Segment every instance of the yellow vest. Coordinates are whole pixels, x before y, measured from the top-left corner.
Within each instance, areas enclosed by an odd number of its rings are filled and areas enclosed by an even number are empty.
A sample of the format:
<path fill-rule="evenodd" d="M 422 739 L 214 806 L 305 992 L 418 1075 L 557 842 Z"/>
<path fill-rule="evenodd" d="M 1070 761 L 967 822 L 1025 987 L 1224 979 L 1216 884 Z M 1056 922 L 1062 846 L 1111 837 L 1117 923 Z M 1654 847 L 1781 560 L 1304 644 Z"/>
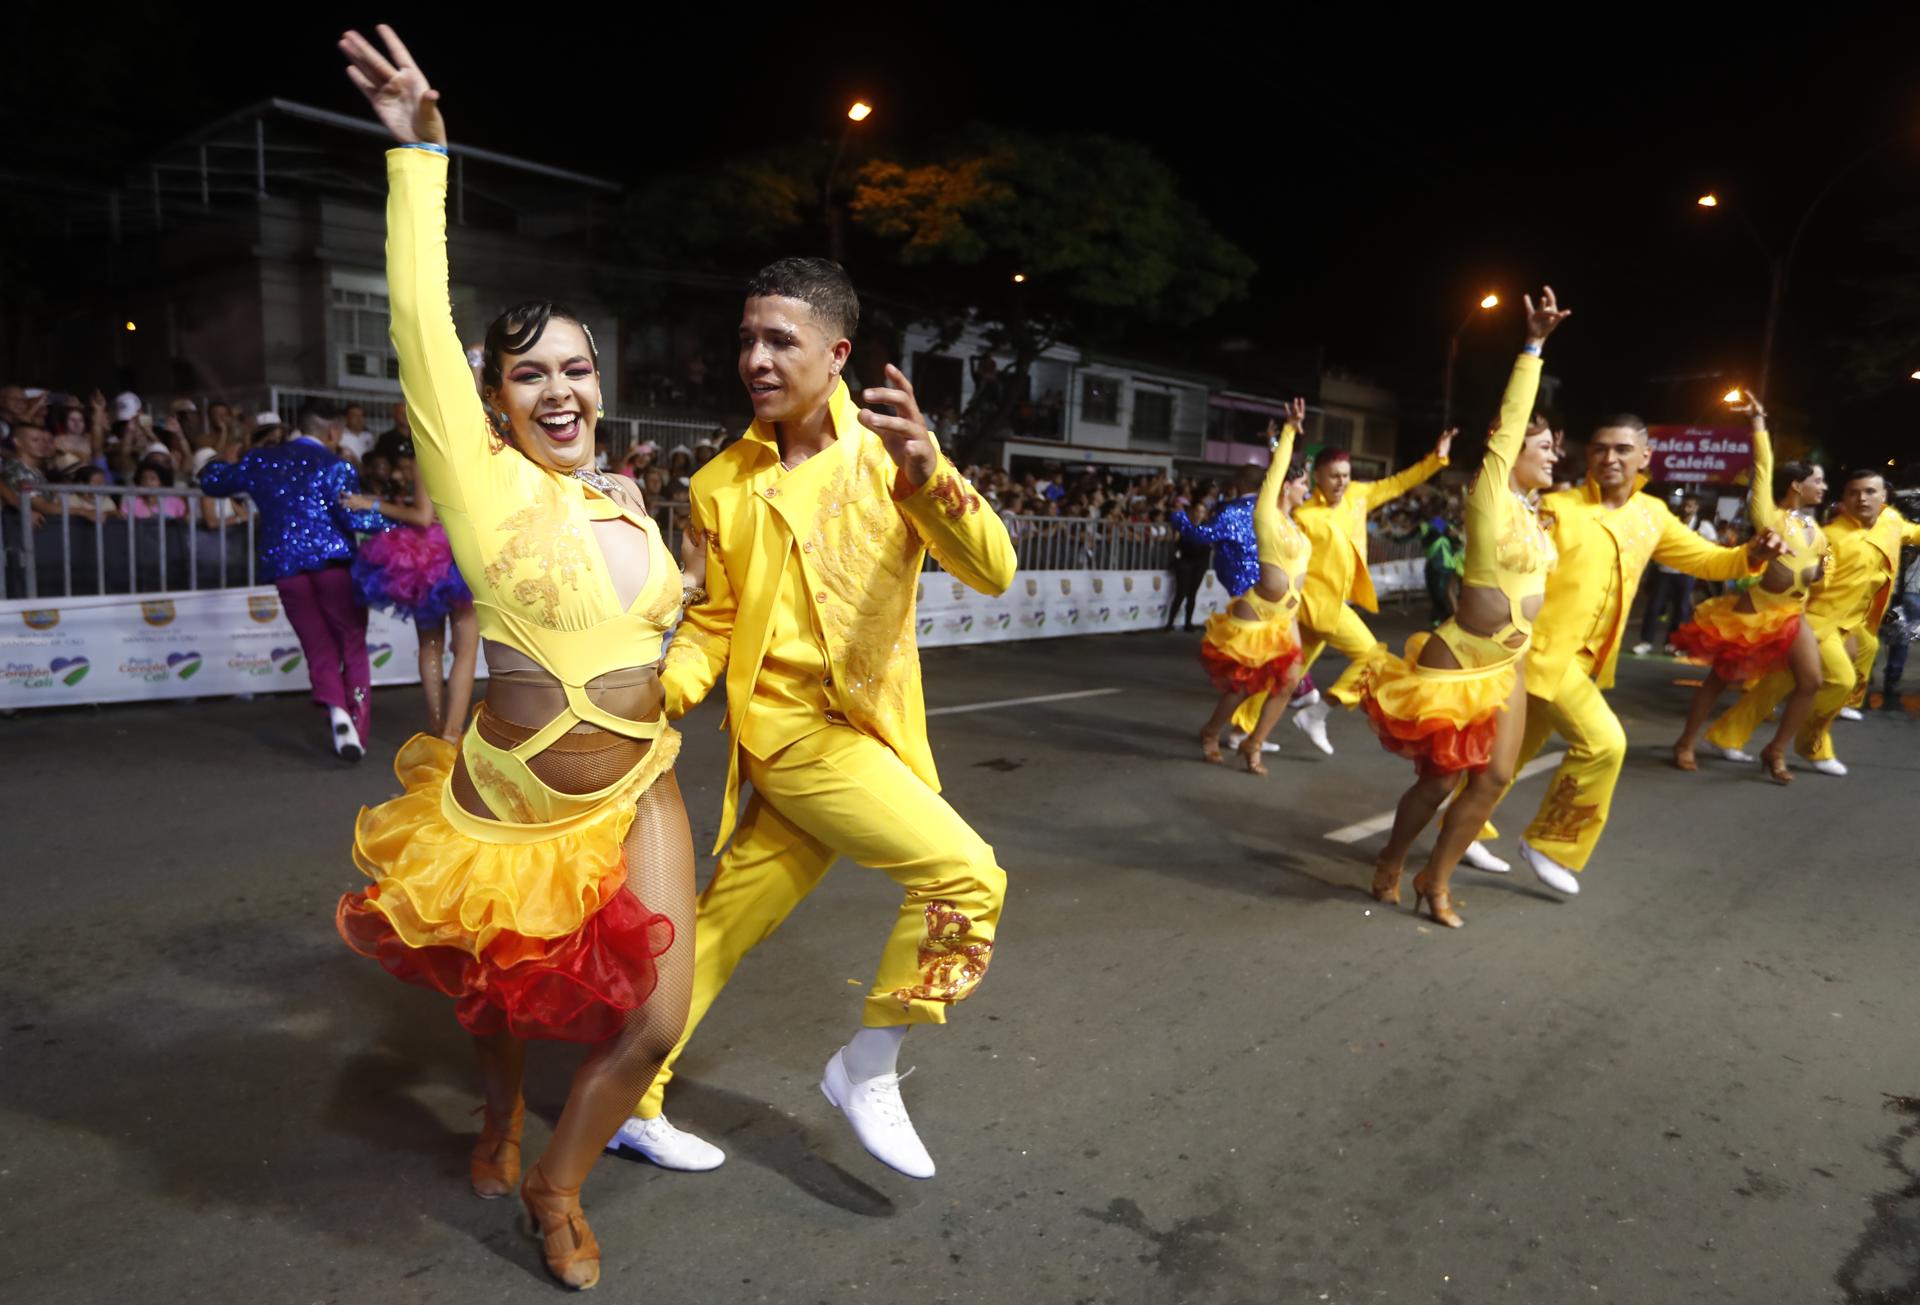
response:
<path fill-rule="evenodd" d="M 1686 574 L 1710 580 L 1734 580 L 1751 572 L 1745 548 L 1713 546 L 1681 522 L 1661 500 L 1637 491 L 1620 508 L 1608 509 L 1597 485 L 1590 479 L 1580 487 L 1543 496 L 1539 516 L 1552 534 L 1559 558 L 1547 579 L 1543 604 L 1534 626 L 1527 664 L 1528 694 L 1551 700 L 1578 653 L 1591 651 L 1593 675 L 1602 689 L 1613 687 L 1622 631 L 1640 580 L 1650 558 Z"/>
<path fill-rule="evenodd" d="M 1367 540 L 1365 523 L 1368 513 L 1431 478 L 1448 460 L 1434 453 L 1413 466 L 1378 482 L 1352 482 L 1339 504 L 1331 504 L 1319 489 L 1295 511 L 1295 521 L 1311 543 L 1312 557 L 1305 575 L 1301 623 L 1317 631 L 1331 631 L 1338 621 L 1340 608 L 1349 600 L 1368 612 L 1378 612 L 1377 596 L 1367 566 Z"/>
<path fill-rule="evenodd" d="M 829 670 L 827 723 L 849 725 L 882 740 L 922 780 L 937 790 L 938 779 L 926 733 L 914 611 L 923 560 L 929 550 L 952 577 L 989 596 L 1003 593 L 1015 577 L 1016 559 L 1005 525 L 943 454 L 930 479 L 916 491 L 907 485 L 880 438 L 858 422 L 856 407 L 843 381 L 829 400 L 836 443 L 814 456 L 831 464 L 805 479 L 808 493 L 784 493 L 775 431 L 758 423 L 692 477 L 691 522 L 707 538 L 707 601 L 689 612 L 669 650 L 662 676 L 669 717 L 677 718 L 699 703 L 723 677 L 733 744 L 716 854 L 735 828 L 739 783 L 739 738 L 755 702 L 784 575 L 797 558 Z M 811 687 L 789 686 L 788 700 L 813 693 Z"/>
<path fill-rule="evenodd" d="M 1823 583 L 1816 588 L 1807 606 L 1808 617 L 1819 634 L 1848 634 L 1860 629 L 1877 631 L 1889 601 L 1903 543 L 1920 546 L 1920 523 L 1909 523 L 1892 506 L 1885 507 L 1870 529 L 1842 510 L 1824 529 L 1832 557 Z"/>

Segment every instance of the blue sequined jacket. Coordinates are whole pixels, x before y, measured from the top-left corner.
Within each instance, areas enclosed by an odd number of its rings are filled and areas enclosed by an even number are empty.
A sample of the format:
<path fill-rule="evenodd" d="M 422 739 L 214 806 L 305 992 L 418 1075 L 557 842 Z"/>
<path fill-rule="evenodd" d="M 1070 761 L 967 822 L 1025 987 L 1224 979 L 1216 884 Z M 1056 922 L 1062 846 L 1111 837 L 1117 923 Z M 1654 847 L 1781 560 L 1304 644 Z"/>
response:
<path fill-rule="evenodd" d="M 1254 587 L 1260 577 L 1260 564 L 1253 526 L 1252 511 L 1257 495 L 1247 495 L 1223 504 L 1204 525 L 1195 526 L 1184 511 L 1175 511 L 1170 519 L 1186 539 L 1213 546 L 1213 566 L 1216 576 L 1231 596 L 1237 596 Z"/>
<path fill-rule="evenodd" d="M 260 514 L 256 534 L 260 579 L 270 581 L 351 559 L 355 551 L 354 531 L 378 532 L 390 524 L 376 511 L 351 512 L 339 504 L 340 496 L 359 492 L 358 476 L 352 465 L 309 438 L 297 438 L 280 446 L 252 450 L 235 463 L 213 460 L 201 471 L 200 484 L 205 493 L 223 497 L 245 492 L 252 500 Z"/>

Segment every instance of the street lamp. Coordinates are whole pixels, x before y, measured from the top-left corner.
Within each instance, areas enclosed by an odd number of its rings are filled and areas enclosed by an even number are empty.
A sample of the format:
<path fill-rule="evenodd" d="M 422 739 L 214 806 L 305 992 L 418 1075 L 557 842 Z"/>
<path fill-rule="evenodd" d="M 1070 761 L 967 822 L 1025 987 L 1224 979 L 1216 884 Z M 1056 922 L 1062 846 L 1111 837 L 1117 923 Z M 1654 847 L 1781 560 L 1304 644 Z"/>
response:
<path fill-rule="evenodd" d="M 844 262 L 844 228 L 840 214 L 832 200 L 832 190 L 852 125 L 866 121 L 873 112 L 872 106 L 863 100 L 856 100 L 846 111 L 845 119 L 826 178 L 822 195 L 824 216 L 829 238 L 830 256 L 836 262 Z"/>
<path fill-rule="evenodd" d="M 1717 193 L 1709 192 L 1697 197 L 1696 206 L 1709 209 L 1731 207 L 1768 262 L 1770 279 L 1768 308 L 1764 329 L 1756 395 L 1767 396 L 1777 328 L 1781 313 L 1787 281 L 1797 250 L 1812 217 L 1840 182 L 1877 154 L 1908 139 L 1903 131 L 1879 141 L 1831 174 L 1803 211 L 1783 252 L 1778 251 L 1760 232 L 1740 205 L 1724 205 Z"/>
<path fill-rule="evenodd" d="M 1920 370 L 1916 370 L 1911 374 L 1910 378 L 1916 381 L 1920 381 Z"/>
<path fill-rule="evenodd" d="M 1452 428 L 1451 412 L 1454 386 L 1454 373 L 1460 341 L 1465 329 L 1474 319 L 1476 312 L 1490 310 L 1498 306 L 1500 301 L 1496 293 L 1488 293 L 1478 301 L 1477 307 L 1468 311 L 1450 338 L 1444 383 L 1442 429 Z"/>

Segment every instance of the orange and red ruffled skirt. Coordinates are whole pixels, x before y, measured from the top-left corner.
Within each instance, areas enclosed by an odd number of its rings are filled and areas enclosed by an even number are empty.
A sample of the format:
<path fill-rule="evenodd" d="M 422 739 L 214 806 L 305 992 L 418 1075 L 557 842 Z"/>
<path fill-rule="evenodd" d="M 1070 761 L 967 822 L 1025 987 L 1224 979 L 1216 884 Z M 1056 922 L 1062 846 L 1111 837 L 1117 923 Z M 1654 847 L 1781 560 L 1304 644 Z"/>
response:
<path fill-rule="evenodd" d="M 350 948 L 377 961 L 393 976 L 454 998 L 458 1021 L 473 1034 L 597 1043 L 614 1034 L 651 994 L 657 982 L 657 960 L 675 941 L 671 920 L 647 909 L 629 890 L 622 844 L 631 826 L 638 795 L 672 763 L 680 736 L 667 730 L 617 791 L 555 826 L 550 838 L 537 826 L 499 824 L 500 842 L 474 835 L 497 832 L 488 823 L 458 810 L 447 791 L 457 748 L 444 740 L 418 734 L 401 749 L 395 766 L 403 794 L 360 813 L 355 832 L 354 860 L 374 885 L 340 898 L 336 926 Z"/>
<path fill-rule="evenodd" d="M 1804 610 L 1798 603 L 1764 605 L 1753 612 L 1737 611 L 1738 596 L 1731 594 L 1704 601 L 1695 607 L 1692 620 L 1672 632 L 1671 643 L 1688 657 L 1709 661 L 1718 677 L 1731 683 L 1743 684 L 1756 680 L 1783 662 L 1797 635 Z"/>
<path fill-rule="evenodd" d="M 1462 630 L 1451 620 L 1432 633 L 1417 633 L 1408 639 L 1403 656 L 1396 656 L 1378 645 L 1351 691 L 1387 751 L 1414 761 L 1421 776 L 1481 771 L 1488 765 L 1500 718 L 1512 695 L 1524 647 L 1518 650 Z M 1428 638 L 1441 638 L 1462 665 L 1459 669 L 1435 669 L 1416 664 Z"/>
<path fill-rule="evenodd" d="M 1252 621 L 1231 615 L 1231 609 L 1213 614 L 1207 619 L 1199 657 L 1216 691 L 1248 694 L 1269 693 L 1284 685 L 1301 655 L 1291 606 L 1269 601 L 1250 591 L 1233 600 L 1248 603 L 1259 616 Z"/>

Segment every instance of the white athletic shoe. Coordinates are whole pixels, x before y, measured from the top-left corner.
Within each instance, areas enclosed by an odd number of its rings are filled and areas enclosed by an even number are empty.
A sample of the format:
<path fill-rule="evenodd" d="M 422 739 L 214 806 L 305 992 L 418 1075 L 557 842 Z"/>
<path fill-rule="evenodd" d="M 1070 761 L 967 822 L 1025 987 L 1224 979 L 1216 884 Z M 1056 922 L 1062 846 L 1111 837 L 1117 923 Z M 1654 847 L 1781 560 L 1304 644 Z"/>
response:
<path fill-rule="evenodd" d="M 636 1155 L 662 1168 L 685 1172 L 706 1172 L 717 1168 L 725 1161 L 725 1154 L 718 1147 L 676 1128 L 663 1115 L 647 1120 L 628 1118 L 606 1145 L 606 1152 L 616 1155 Z"/>
<path fill-rule="evenodd" d="M 1469 844 L 1462 858 L 1469 866 L 1482 871 L 1493 873 L 1508 873 L 1512 870 L 1510 863 L 1494 855 L 1485 843 L 1477 840 Z"/>
<path fill-rule="evenodd" d="M 1854 707 L 1843 707 L 1838 714 L 1839 719 L 1856 722 L 1864 720 L 1863 713 Z"/>
<path fill-rule="evenodd" d="M 1526 839 L 1522 838 L 1519 843 L 1523 858 L 1541 882 L 1549 887 L 1569 896 L 1578 895 L 1580 890 L 1577 875 L 1531 845 Z"/>
<path fill-rule="evenodd" d="M 1842 763 L 1836 759 L 1825 759 L 1810 763 L 1814 770 L 1823 774 L 1836 777 L 1843 777 L 1849 773 L 1848 768 Z"/>
<path fill-rule="evenodd" d="M 361 739 L 347 712 L 337 707 L 329 707 L 332 746 L 337 755 L 351 762 L 357 762 L 362 759 L 365 750 Z"/>
<path fill-rule="evenodd" d="M 844 1114 L 864 1148 L 878 1160 L 910 1178 L 929 1179 L 935 1175 L 935 1165 L 911 1123 L 898 1087 L 904 1075 L 884 1074 L 856 1083 L 848 1078 L 841 1050 L 836 1052 L 826 1065 L 820 1087 L 827 1100 Z"/>
<path fill-rule="evenodd" d="M 1653 645 L 1649 642 L 1642 641 L 1634 645 L 1631 651 L 1634 656 L 1645 656 L 1651 653 L 1653 649 Z"/>
<path fill-rule="evenodd" d="M 1751 764 L 1758 760 L 1755 756 L 1737 748 L 1724 747 L 1704 741 L 1696 745 L 1696 750 L 1706 755 L 1740 763 Z"/>
<path fill-rule="evenodd" d="M 1333 756 L 1334 748 L 1327 735 L 1326 721 L 1331 709 L 1322 702 L 1294 712 L 1291 718 L 1293 725 L 1303 733 L 1324 754 Z"/>
<path fill-rule="evenodd" d="M 1291 705 L 1296 709 L 1303 709 L 1319 705 L 1322 701 L 1321 692 L 1317 688 L 1311 690 L 1295 699 Z"/>
<path fill-rule="evenodd" d="M 1232 750 L 1238 749 L 1248 736 L 1245 732 L 1235 728 L 1230 728 L 1227 735 L 1227 749 Z M 1280 744 L 1269 741 L 1262 745 L 1262 753 L 1276 753 L 1280 751 Z"/>

